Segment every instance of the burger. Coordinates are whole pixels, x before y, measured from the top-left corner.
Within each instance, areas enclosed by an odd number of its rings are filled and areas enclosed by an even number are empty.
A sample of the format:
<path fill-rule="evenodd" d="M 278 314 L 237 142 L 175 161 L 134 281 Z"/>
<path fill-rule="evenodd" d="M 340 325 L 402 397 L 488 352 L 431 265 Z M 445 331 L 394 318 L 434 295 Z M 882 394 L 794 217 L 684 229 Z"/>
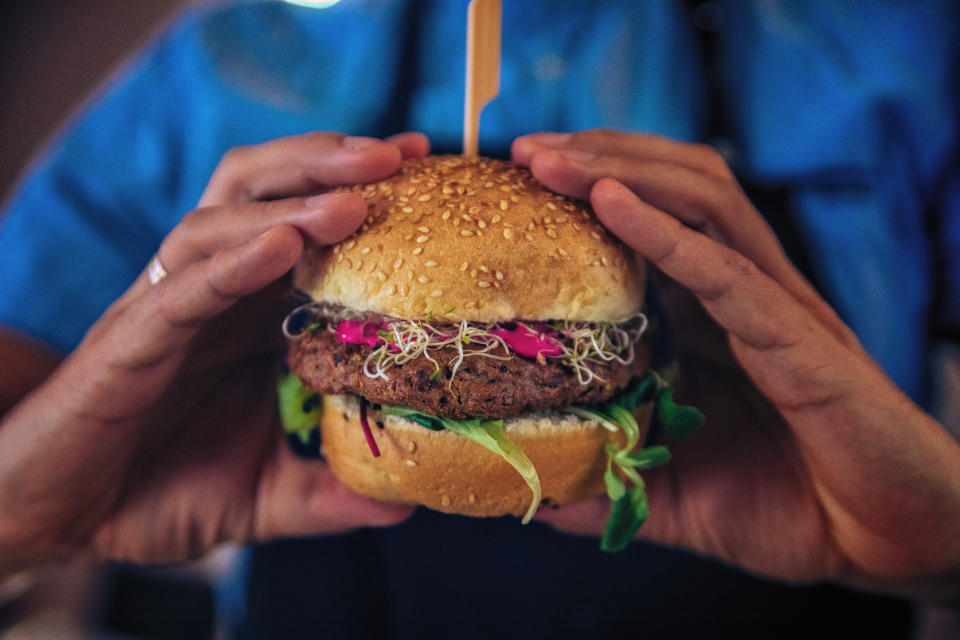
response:
<path fill-rule="evenodd" d="M 382 181 L 342 188 L 366 198 L 369 213 L 358 231 L 333 247 L 307 249 L 294 272 L 294 286 L 306 301 L 288 316 L 283 328 L 289 340 L 288 375 L 280 385 L 281 412 L 288 429 L 307 439 L 311 429 L 319 428 L 323 456 L 340 482 L 358 493 L 388 502 L 415 504 L 446 512 L 477 516 L 517 515 L 527 522 L 541 505 L 560 506 L 607 493 L 615 500 L 603 547 L 614 550 L 627 542 L 646 517 L 646 498 L 638 470 L 666 462 L 669 456 L 664 447 L 641 448 L 652 410 L 665 385 L 650 369 L 649 324 L 643 312 L 645 270 L 643 261 L 602 227 L 588 205 L 548 191 L 523 168 L 504 161 L 445 156 L 405 160 L 399 172 Z"/>

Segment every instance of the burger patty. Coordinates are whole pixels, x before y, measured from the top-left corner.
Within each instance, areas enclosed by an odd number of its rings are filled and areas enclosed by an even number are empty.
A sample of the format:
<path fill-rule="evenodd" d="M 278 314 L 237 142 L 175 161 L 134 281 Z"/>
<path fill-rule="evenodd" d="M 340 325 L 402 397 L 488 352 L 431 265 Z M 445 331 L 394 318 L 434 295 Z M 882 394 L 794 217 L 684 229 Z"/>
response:
<path fill-rule="evenodd" d="M 368 377 L 364 372 L 364 363 L 372 348 L 368 346 L 342 343 L 331 331 L 319 330 L 291 342 L 288 358 L 289 367 L 312 389 L 324 394 L 357 394 L 374 403 L 412 408 L 433 415 L 457 419 L 475 418 L 496 419 L 571 404 L 598 404 L 606 401 L 630 386 L 631 382 L 647 373 L 649 366 L 649 347 L 640 341 L 635 346 L 635 357 L 629 365 L 617 363 L 590 363 L 590 369 L 601 379 L 582 385 L 573 369 L 549 357 L 543 364 L 517 356 L 502 360 L 479 355 L 465 357 L 451 383 L 451 370 L 457 356 L 456 348 L 448 347 L 429 353 L 440 366 L 440 376 L 436 375 L 434 363 L 422 356 L 386 371 L 388 379 Z"/>

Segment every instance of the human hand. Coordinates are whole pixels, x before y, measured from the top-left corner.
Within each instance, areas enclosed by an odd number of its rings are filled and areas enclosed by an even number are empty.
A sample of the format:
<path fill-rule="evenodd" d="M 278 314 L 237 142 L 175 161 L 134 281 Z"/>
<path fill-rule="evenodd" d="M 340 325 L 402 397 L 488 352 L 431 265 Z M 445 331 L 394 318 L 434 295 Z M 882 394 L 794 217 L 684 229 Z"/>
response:
<path fill-rule="evenodd" d="M 366 217 L 366 202 L 352 194 L 321 194 L 326 186 L 380 179 L 398 170 L 402 157 L 426 155 L 429 144 L 421 134 L 403 134 L 387 141 L 314 133 L 231 150 L 216 170 L 199 203 L 164 240 L 158 254 L 169 275 L 153 286 L 145 273 L 108 309 L 49 380 L 10 412 L 0 426 L 0 574 L 48 561 L 77 556 L 167 563 L 196 557 L 223 540 L 246 541 L 395 523 L 409 515 L 407 507 L 385 505 L 357 496 L 340 486 L 323 463 L 299 460 L 287 448 L 275 411 L 275 386 L 286 345 L 280 329 L 290 285 L 281 279 L 292 267 L 306 243 L 333 244 L 353 232 Z"/>
<path fill-rule="evenodd" d="M 675 142 L 657 136 L 597 130 L 571 134 L 535 134 L 517 139 L 512 157 L 552 190 L 592 202 L 600 221 L 668 277 L 662 291 L 678 349 L 681 371 L 677 397 L 703 410 L 708 422 L 701 432 L 675 446 L 672 462 L 646 475 L 651 517 L 639 532 L 643 538 L 698 551 L 767 575 L 794 581 L 831 579 L 931 598 L 957 598 L 960 545 L 960 448 L 945 430 L 904 396 L 863 350 L 852 333 L 789 262 L 771 230 L 749 202 L 720 156 L 707 147 Z M 540 518 L 556 527 L 577 533 L 600 533 L 610 504 L 606 499 L 540 513 Z"/>

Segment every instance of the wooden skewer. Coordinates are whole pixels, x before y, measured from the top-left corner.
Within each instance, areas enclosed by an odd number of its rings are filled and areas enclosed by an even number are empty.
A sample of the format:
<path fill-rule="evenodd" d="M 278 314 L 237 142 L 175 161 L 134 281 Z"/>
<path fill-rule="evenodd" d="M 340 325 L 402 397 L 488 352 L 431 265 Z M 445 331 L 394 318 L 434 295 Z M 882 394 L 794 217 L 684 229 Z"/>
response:
<path fill-rule="evenodd" d="M 463 156 L 474 159 L 478 155 L 480 113 L 485 106 L 499 93 L 500 76 L 501 26 L 501 0 L 471 0 L 468 7 L 465 102 L 463 132 Z"/>

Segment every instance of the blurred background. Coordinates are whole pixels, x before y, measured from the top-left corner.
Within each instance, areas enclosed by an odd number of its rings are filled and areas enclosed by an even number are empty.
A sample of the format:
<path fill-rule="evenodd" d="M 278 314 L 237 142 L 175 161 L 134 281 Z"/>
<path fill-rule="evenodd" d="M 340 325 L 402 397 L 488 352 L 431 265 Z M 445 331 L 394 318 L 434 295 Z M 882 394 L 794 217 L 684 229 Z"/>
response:
<path fill-rule="evenodd" d="M 172 14 L 195 0 L 36 0 L 2 4 L 0 19 L 0 199 L 7 201 L 17 180 L 39 148 L 127 58 L 168 22 Z M 226 549 L 198 565 L 176 569 L 146 570 L 120 565 L 95 568 L 73 566 L 31 574 L 0 584 L 0 639 L 43 638 L 130 638 L 153 637 L 200 638 L 226 637 L 222 620 L 217 619 L 217 579 L 234 569 L 236 550 Z M 960 354 L 952 341 L 939 351 L 934 368 L 937 392 L 933 411 L 956 434 L 960 434 Z M 925 638 L 936 638 L 936 617 L 930 620 Z M 231 605 L 220 602 L 220 614 Z"/>

